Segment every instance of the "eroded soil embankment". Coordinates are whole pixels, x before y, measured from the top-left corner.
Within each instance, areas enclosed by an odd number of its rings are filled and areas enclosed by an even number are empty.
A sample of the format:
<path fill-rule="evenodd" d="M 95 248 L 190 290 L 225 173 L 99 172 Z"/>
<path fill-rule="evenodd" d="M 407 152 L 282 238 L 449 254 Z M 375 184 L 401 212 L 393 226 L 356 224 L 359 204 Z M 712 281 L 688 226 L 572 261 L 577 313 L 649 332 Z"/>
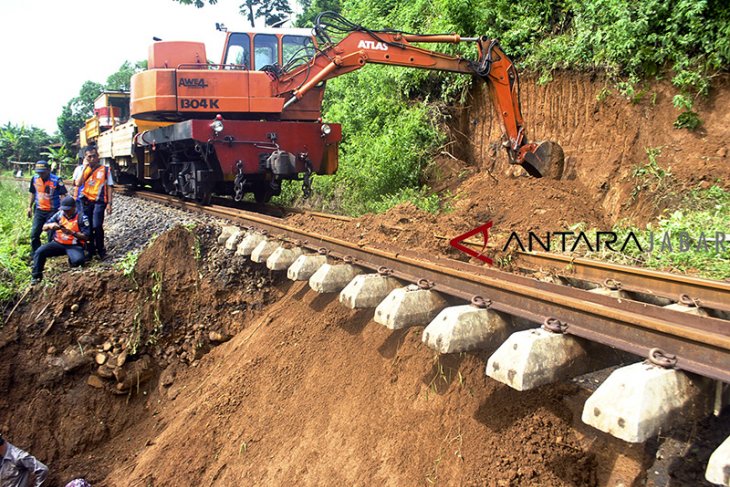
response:
<path fill-rule="evenodd" d="M 484 357 L 470 354 L 438 358 L 420 343 L 421 327 L 394 333 L 370 321 L 371 311 L 350 311 L 339 304 L 334 296 L 319 296 L 304 283 L 282 283 L 285 294 L 248 328 L 204 358 L 197 369 L 187 369 L 161 397 L 163 408 L 160 415 L 147 421 L 143 429 L 158 431 L 155 443 L 140 451 L 134 461 L 126 462 L 107 478 L 111 481 L 124 475 L 133 480 L 146 480 L 155 485 L 174 485 L 181 477 L 196 485 L 286 484 L 329 485 L 416 485 L 438 480 L 447 484 L 496 482 L 550 485 L 594 485 L 597 480 L 595 454 L 583 448 L 571 426 L 571 414 L 561 398 L 576 392 L 568 388 L 549 389 L 521 395 L 484 378 Z"/>
<path fill-rule="evenodd" d="M 46 288 L 43 302 L 38 294 L 1 332 L 0 384 L 9 392 L 0 398 L 3 432 L 50 465 L 55 483 L 84 475 L 96 485 L 222 485 L 303 483 L 321 485 L 416 485 L 429 482 L 476 484 L 594 485 L 624 454 L 600 444 L 589 445 L 573 426 L 574 414 L 569 404 L 579 392 L 571 386 L 552 387 L 529 393 L 517 393 L 484 377 L 485 353 L 438 357 L 420 342 L 421 327 L 394 333 L 370 321 L 372 312 L 347 310 L 332 295 L 318 296 L 304 283 L 292 283 L 282 278 L 270 282 L 268 272 L 214 246 L 215 230 L 205 229 L 198 242 L 187 229 L 178 228 L 160 237 L 139 259 L 134 282 L 120 272 L 84 272 L 65 275 L 55 288 Z M 93 362 L 100 351 L 107 355 L 108 367 L 127 351 L 124 369 L 148 357 L 155 373 L 138 385 L 119 392 L 116 379 L 100 376 L 100 367 Z M 216 348 L 211 332 L 232 335 L 231 340 Z M 129 342 L 141 328 L 138 350 L 132 354 Z M 163 290 L 157 306 L 151 301 L 157 285 Z M 98 376 L 101 386 L 88 382 Z"/>
<path fill-rule="evenodd" d="M 620 96 L 614 82 L 597 75 L 555 72 L 554 81 L 540 86 L 535 75 L 521 76 L 521 104 L 529 140 L 551 140 L 560 143 L 565 152 L 566 166 L 558 187 L 572 188 L 567 182 L 576 182 L 585 189 L 581 193 L 585 203 L 603 212 L 609 224 L 622 219 L 628 219 L 641 226 L 661 211 L 674 205 L 687 189 L 717 184 L 730 189 L 730 114 L 726 108 L 730 103 L 730 76 L 717 76 L 707 98 L 697 98 L 695 108 L 703 125 L 697 130 L 675 129 L 673 124 L 679 113 L 672 103 L 676 90 L 668 81 L 639 84 L 633 97 Z M 511 191 L 506 157 L 494 142 L 500 139 L 500 129 L 485 88 L 482 83 L 473 87 L 469 101 L 464 107 L 455 109 L 451 135 L 458 158 L 484 171 L 489 170 L 504 183 L 502 191 Z M 671 174 L 665 183 L 672 188 L 660 197 L 641 185 L 644 181 L 633 176 L 634 169 L 649 162 L 647 149 L 656 149 L 656 164 Z M 526 201 L 542 198 L 543 191 L 529 193 L 516 188 Z M 573 209 L 569 206 L 563 209 L 573 224 L 581 221 L 570 214 Z M 510 206 L 506 211 L 515 211 L 519 206 Z"/>

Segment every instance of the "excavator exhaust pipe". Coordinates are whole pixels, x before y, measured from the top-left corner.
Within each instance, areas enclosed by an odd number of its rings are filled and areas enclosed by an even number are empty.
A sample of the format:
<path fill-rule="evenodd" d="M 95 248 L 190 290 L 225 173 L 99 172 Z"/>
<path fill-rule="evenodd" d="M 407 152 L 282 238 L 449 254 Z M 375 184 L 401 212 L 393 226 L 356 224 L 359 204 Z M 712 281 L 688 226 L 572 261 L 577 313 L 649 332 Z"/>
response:
<path fill-rule="evenodd" d="M 559 144 L 549 141 L 528 144 L 522 158 L 521 165 L 531 176 L 541 178 L 560 179 L 562 175 L 564 167 L 564 153 L 562 148 Z"/>

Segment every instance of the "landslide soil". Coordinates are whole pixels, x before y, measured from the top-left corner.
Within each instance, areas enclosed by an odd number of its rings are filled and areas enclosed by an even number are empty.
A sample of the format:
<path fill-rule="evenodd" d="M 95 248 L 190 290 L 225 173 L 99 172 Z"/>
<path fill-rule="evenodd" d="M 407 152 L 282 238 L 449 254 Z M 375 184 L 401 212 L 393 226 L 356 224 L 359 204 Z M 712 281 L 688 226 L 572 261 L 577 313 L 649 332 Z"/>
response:
<path fill-rule="evenodd" d="M 218 227 L 202 226 L 194 232 L 178 226 L 152 243 L 140 256 L 133 272 L 126 275 L 121 271 L 98 267 L 61 274 L 55 283 L 33 289 L 0 332 L 0 428 L 8 440 L 42 459 L 52 470 L 52 485 L 62 485 L 75 476 L 84 476 L 95 482 L 103 480 L 105 473 L 126 456 L 140 419 L 152 413 L 150 384 L 156 384 L 161 371 L 168 370 L 167 381 L 174 372 L 170 365 L 197 366 L 200 358 L 219 342 L 210 340 L 213 332 L 216 340 L 224 339 L 244 327 L 248 319 L 273 298 L 268 270 L 251 267 L 243 259 L 231 263 L 215 243 Z M 112 371 L 131 373 L 144 360 L 150 363 L 136 387 L 118 390 Z M 121 452 L 102 451 L 111 444 L 123 447 Z M 99 368 L 96 358 L 101 352 L 107 362 Z"/>

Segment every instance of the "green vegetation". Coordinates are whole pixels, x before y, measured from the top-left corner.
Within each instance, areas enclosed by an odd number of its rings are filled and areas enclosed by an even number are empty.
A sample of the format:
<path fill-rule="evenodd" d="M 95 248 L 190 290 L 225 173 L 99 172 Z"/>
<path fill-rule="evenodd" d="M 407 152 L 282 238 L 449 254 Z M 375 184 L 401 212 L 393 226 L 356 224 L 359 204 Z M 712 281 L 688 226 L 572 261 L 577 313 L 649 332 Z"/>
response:
<path fill-rule="evenodd" d="M 128 252 L 124 255 L 124 257 L 114 264 L 114 269 L 121 271 L 124 276 L 129 278 L 133 283 L 136 290 L 139 286 L 135 278 L 135 274 L 134 273 L 136 266 L 140 253 L 140 249 L 136 249 Z"/>
<path fill-rule="evenodd" d="M 48 147 L 56 141 L 56 137 L 50 135 L 44 130 L 33 126 L 27 127 L 23 125 L 16 125 L 9 122 L 0 128 L 0 170 L 8 170 L 12 169 L 10 162 L 33 162 L 45 158 L 51 149 Z"/>
<path fill-rule="evenodd" d="M 638 238 L 640 245 L 645 249 L 649 248 L 653 236 L 653 251 L 641 253 L 634 244 L 627 246 L 625 253 L 610 252 L 592 253 L 586 256 L 631 265 L 640 265 L 657 269 L 686 272 L 695 272 L 703 277 L 722 280 L 730 278 L 730 236 L 726 236 L 730 230 L 730 193 L 717 186 L 713 186 L 704 190 L 695 190 L 688 193 L 679 206 L 683 210 L 677 210 L 660 217 L 645 229 L 641 229 L 626 225 L 619 225 L 613 230 L 619 234 L 618 242 L 624 242 L 628 233 L 633 232 Z M 663 240 L 665 233 L 670 235 L 671 250 Z M 723 244 L 714 242 L 723 238 L 728 241 Z"/>
<path fill-rule="evenodd" d="M 672 188 L 674 179 L 670 168 L 665 169 L 660 166 L 657 159 L 661 153 L 662 147 L 645 147 L 648 160 L 645 164 L 635 166 L 632 173 L 635 183 L 631 196 L 635 200 L 641 192 L 646 192 L 650 194 L 654 203 L 657 208 L 661 208 L 663 203 L 667 200 L 675 196 Z"/>
<path fill-rule="evenodd" d="M 263 18 L 265 26 L 276 26 L 289 18 L 293 11 L 288 0 L 244 0 L 239 7 L 240 14 L 245 16 L 250 23 L 251 27 L 255 27 L 255 19 Z M 185 5 L 193 5 L 198 8 L 205 7 L 206 0 L 174 0 Z M 207 0 L 211 4 L 216 4 L 218 0 Z"/>
<path fill-rule="evenodd" d="M 5 183 L 0 180 L 0 306 L 11 300 L 18 294 L 20 289 L 29 283 L 31 270 L 29 265 L 30 251 L 30 232 L 31 220 L 26 218 L 27 199 L 26 195 L 16 183 Z"/>

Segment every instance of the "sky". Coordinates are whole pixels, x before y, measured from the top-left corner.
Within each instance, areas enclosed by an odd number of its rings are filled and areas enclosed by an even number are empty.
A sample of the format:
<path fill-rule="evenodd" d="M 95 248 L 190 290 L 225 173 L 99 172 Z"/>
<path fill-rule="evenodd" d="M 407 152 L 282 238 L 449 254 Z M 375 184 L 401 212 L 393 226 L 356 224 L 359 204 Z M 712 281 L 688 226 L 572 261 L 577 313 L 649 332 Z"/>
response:
<path fill-rule="evenodd" d="M 172 0 L 0 0 L 0 45 L 2 49 L 2 67 L 0 71 L 0 125 L 7 123 L 32 125 L 53 133 L 57 131 L 56 120 L 65 104 L 77 95 L 82 84 L 87 80 L 103 83 L 127 60 L 134 62 L 146 59 L 148 48 L 154 36 L 167 40 L 201 41 L 205 43 L 207 58 L 219 62 L 225 35 L 215 29 L 215 22 L 223 22 L 231 31 L 245 28 L 248 20 L 238 12 L 242 0 L 218 0 L 217 4 L 198 9 L 191 5 L 182 5 Z"/>

